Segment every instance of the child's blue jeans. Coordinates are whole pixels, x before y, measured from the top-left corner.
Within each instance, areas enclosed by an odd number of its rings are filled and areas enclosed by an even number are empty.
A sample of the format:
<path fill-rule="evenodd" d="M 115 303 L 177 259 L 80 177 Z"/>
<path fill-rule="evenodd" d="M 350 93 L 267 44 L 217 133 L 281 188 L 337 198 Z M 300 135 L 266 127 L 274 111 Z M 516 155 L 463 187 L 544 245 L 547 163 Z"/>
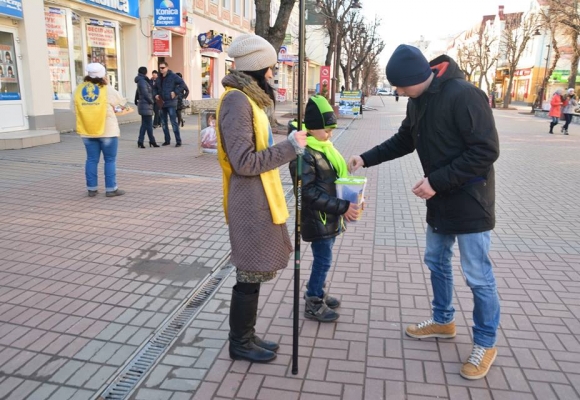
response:
<path fill-rule="evenodd" d="M 317 297 L 321 298 L 324 296 L 323 285 L 326 279 L 329 270 L 332 264 L 332 249 L 336 238 L 334 236 L 333 238 L 317 240 L 311 243 L 311 247 L 314 259 L 312 266 L 310 278 L 308 284 L 307 297 Z"/>

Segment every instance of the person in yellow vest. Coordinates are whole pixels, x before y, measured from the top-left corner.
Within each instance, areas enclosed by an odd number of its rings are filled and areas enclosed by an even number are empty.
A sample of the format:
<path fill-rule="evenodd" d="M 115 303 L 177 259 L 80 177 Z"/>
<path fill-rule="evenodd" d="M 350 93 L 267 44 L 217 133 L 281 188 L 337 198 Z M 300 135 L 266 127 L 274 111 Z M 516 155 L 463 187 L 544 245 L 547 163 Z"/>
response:
<path fill-rule="evenodd" d="M 116 179 L 116 161 L 120 129 L 115 113 L 115 108 L 124 107 L 127 101 L 107 82 L 105 67 L 99 63 L 92 63 L 87 65 L 87 73 L 82 84 L 77 86 L 74 97 L 74 106 L 76 114 L 76 131 L 81 136 L 86 149 L 87 156 L 85 168 L 86 183 L 89 197 L 95 197 L 98 192 L 98 165 L 101 153 L 103 154 L 104 162 L 105 185 L 106 197 L 113 197 L 123 195 L 125 191 L 118 189 Z"/>
<path fill-rule="evenodd" d="M 263 340 L 255 335 L 255 330 L 260 284 L 274 278 L 277 271 L 287 266 L 292 249 L 286 222 L 289 215 L 278 167 L 285 165 L 302 153 L 306 143 L 306 131 L 293 132 L 286 140 L 275 143 L 265 109 L 274 104 L 274 90 L 267 81 L 273 78 L 272 68 L 277 62 L 277 52 L 266 40 L 256 35 L 244 34 L 235 38 L 229 48 L 228 55 L 234 59 L 235 68 L 221 81 L 226 90 L 220 100 L 216 114 L 217 120 L 216 130 L 218 141 L 218 160 L 223 171 L 224 209 L 231 245 L 231 262 L 237 268 L 236 283 L 233 289 L 230 310 L 229 354 L 232 359 L 256 362 L 268 362 L 274 359 L 279 347 L 277 343 Z"/>

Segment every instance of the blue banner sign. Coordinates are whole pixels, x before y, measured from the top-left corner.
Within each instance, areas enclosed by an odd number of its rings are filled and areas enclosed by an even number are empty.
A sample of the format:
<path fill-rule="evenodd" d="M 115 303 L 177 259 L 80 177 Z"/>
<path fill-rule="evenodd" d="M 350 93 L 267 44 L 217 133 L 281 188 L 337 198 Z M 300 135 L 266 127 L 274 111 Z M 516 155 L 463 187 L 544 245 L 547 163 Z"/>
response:
<path fill-rule="evenodd" d="M 1 92 L 0 95 L 0 101 L 15 100 L 21 100 L 21 98 L 20 93 L 14 92 Z"/>
<path fill-rule="evenodd" d="M 139 0 L 77 0 L 79 1 L 88 4 L 96 6 L 116 13 L 135 18 L 139 18 Z"/>
<path fill-rule="evenodd" d="M 154 0 L 154 26 L 159 27 L 181 27 L 182 21 L 182 0 Z"/>
<path fill-rule="evenodd" d="M 22 4 L 22 0 L 0 0 L 0 14 L 1 14 L 22 19 L 23 17 Z"/>

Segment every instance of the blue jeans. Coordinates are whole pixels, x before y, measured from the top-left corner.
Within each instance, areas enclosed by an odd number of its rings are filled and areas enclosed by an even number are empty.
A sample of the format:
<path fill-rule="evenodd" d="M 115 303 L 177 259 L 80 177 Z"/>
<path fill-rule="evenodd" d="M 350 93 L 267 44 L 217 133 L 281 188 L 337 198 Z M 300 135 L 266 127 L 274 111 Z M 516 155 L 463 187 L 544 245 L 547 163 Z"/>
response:
<path fill-rule="evenodd" d="M 333 238 L 327 239 L 316 240 L 311 243 L 311 247 L 314 259 L 313 261 L 310 278 L 308 284 L 307 297 L 317 297 L 321 298 L 324 296 L 323 285 L 326 279 L 329 270 L 332 264 L 332 249 L 336 238 L 334 236 Z"/>
<path fill-rule="evenodd" d="M 433 320 L 440 324 L 446 324 L 454 321 L 453 294 L 453 272 L 451 260 L 453 255 L 453 248 L 456 237 L 459 245 L 461 266 L 468 286 L 470 287 L 474 297 L 473 319 L 474 323 L 473 332 L 474 343 L 486 348 L 494 347 L 497 339 L 497 331 L 500 319 L 500 309 L 499 298 L 491 262 L 488 255 L 490 247 L 491 235 L 490 231 L 478 233 L 453 235 L 434 233 L 432 226 L 427 226 L 426 247 L 424 260 L 431 272 L 431 280 L 433 291 Z"/>
<path fill-rule="evenodd" d="M 559 122 L 559 117 L 551 117 L 551 120 L 554 125 L 557 125 Z"/>
<path fill-rule="evenodd" d="M 138 143 L 143 144 L 145 134 L 146 132 L 149 139 L 149 143 L 156 143 L 155 139 L 153 135 L 153 116 L 147 115 L 141 115 L 141 124 L 139 134 Z"/>
<path fill-rule="evenodd" d="M 562 129 L 567 131 L 570 124 L 572 120 L 573 116 L 573 114 L 564 114 L 565 120 L 565 124 Z"/>
<path fill-rule="evenodd" d="M 167 108 L 162 108 L 161 113 L 161 120 L 162 128 L 164 133 L 164 137 L 165 143 L 170 143 L 171 138 L 169 133 L 168 124 L 168 114 L 170 120 L 177 144 L 181 144 L 181 140 L 178 121 L 177 120 L 177 112 L 175 107 L 165 107 Z"/>
<path fill-rule="evenodd" d="M 92 191 L 98 189 L 98 167 L 101 151 L 103 154 L 104 162 L 105 186 L 106 192 L 111 192 L 117 190 L 116 175 L 116 159 L 118 147 L 118 137 L 92 138 L 82 137 L 86 149 L 87 157 L 85 168 L 86 181 L 87 189 Z"/>

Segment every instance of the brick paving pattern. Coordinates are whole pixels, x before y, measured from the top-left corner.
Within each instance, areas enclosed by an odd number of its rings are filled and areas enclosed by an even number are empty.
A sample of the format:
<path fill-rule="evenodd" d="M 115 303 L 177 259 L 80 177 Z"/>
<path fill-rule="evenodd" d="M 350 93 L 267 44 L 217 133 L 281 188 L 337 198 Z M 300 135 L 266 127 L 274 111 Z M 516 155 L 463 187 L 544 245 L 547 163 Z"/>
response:
<path fill-rule="evenodd" d="M 343 300 L 337 324 L 320 324 L 300 317 L 300 371 L 296 377 L 290 373 L 292 334 L 292 266 L 262 288 L 257 331 L 282 343 L 278 358 L 268 366 L 230 360 L 227 351 L 228 313 L 233 274 L 132 394 L 132 399 L 347 399 L 580 399 L 580 299 L 579 211 L 577 174 L 580 127 L 572 126 L 571 136 L 547 135 L 547 121 L 512 111 L 495 110 L 502 152 L 497 168 L 497 226 L 493 235 L 492 254 L 502 302 L 502 318 L 496 363 L 485 380 L 465 381 L 457 374 L 471 347 L 471 297 L 455 257 L 457 338 L 450 340 L 415 340 L 403 336 L 403 326 L 429 317 L 431 286 L 423 260 L 425 203 L 410 192 L 410 188 L 422 175 L 416 154 L 360 172 L 370 178 L 364 218 L 336 241 L 334 266 L 329 277 L 330 292 Z M 64 135 L 60 144 L 0 153 L 0 399 L 91 399 L 210 271 L 228 257 L 229 243 L 221 212 L 221 174 L 213 155 L 199 155 L 193 127 L 185 130 L 183 148 L 136 149 L 136 124 L 124 125 L 118 160 L 118 186 L 129 191 L 125 197 L 106 199 L 102 193 L 95 199 L 85 198 L 83 169 L 84 149 L 76 135 Z M 369 100 L 379 111 L 368 111 L 334 141 L 345 156 L 361 152 L 393 135 L 404 113 L 405 100 L 397 103 L 389 96 L 384 108 L 377 97 Z M 302 281 L 307 279 L 312 258 L 309 247 L 303 244 Z M 282 169 L 286 189 L 291 187 L 286 167 Z M 189 127 L 197 125 L 189 116 Z"/>

